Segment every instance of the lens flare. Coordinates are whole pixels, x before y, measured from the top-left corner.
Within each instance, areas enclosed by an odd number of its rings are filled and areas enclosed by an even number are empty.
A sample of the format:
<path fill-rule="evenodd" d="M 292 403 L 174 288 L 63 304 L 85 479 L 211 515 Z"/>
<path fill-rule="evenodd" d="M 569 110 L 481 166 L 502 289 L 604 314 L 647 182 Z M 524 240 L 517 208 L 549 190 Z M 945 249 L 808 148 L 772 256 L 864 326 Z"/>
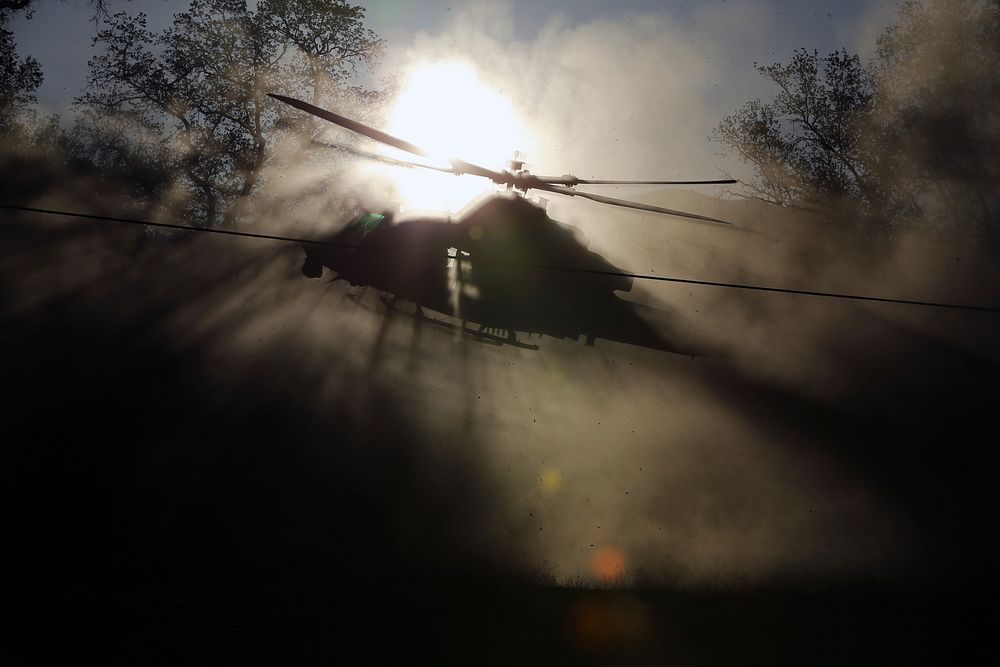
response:
<path fill-rule="evenodd" d="M 539 486 L 545 494 L 554 494 L 559 490 L 562 483 L 562 476 L 559 470 L 548 468 L 544 470 L 539 478 Z"/>
<path fill-rule="evenodd" d="M 598 580 L 608 583 L 619 580 L 623 577 L 625 569 L 625 560 L 624 553 L 616 547 L 610 546 L 606 546 L 598 549 L 593 555 L 591 559 L 591 572 Z"/>
<path fill-rule="evenodd" d="M 419 65 L 411 73 L 392 110 L 387 129 L 389 133 L 417 144 L 443 160 L 458 158 L 490 168 L 501 169 L 517 148 L 524 148 L 518 143 L 525 135 L 510 104 L 499 91 L 484 85 L 471 65 L 460 62 L 437 62 Z M 388 174 L 395 185 L 406 208 L 458 210 L 476 196 L 494 188 L 488 180 L 472 176 L 459 177 L 414 169 L 386 167 Z M 412 160 L 412 156 L 386 148 L 385 154 Z"/>

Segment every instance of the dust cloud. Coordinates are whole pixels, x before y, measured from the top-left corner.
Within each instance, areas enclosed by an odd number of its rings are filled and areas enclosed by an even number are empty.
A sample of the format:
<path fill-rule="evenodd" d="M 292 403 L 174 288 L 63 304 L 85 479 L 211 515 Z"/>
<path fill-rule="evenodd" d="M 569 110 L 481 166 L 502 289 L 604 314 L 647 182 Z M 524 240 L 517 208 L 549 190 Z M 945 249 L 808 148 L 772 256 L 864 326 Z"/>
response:
<path fill-rule="evenodd" d="M 560 581 L 588 580 L 594 549 L 620 548 L 636 581 L 691 585 L 753 585 L 790 578 L 907 580 L 932 561 L 930 580 L 952 576 L 956 561 L 972 558 L 967 535 L 956 536 L 953 524 L 974 503 L 992 498 L 983 479 L 964 469 L 983 441 L 970 435 L 947 466 L 932 463 L 955 423 L 981 423 L 997 367 L 995 315 L 650 283 L 639 283 L 626 299 L 651 308 L 670 329 L 717 345 L 719 358 L 684 359 L 606 342 L 591 350 L 563 341 L 546 341 L 538 356 L 509 350 L 462 358 L 475 364 L 475 439 L 501 473 L 511 506 L 538 524 L 530 543 L 535 560 L 547 563 Z M 444 34 L 416 36 L 413 46 L 388 55 L 387 70 L 409 63 L 466 60 L 528 121 L 524 147 L 534 172 L 624 178 L 712 178 L 720 167 L 740 175 L 740 168 L 717 157 L 707 137 L 721 115 L 758 93 L 746 69 L 732 66 L 736 46 L 719 37 L 724 25 L 716 10 L 702 9 L 696 32 L 660 13 L 576 25 L 558 18 L 541 27 L 533 41 L 513 42 L 508 7 L 483 4 L 459 13 Z M 857 233 L 850 221 L 757 203 L 716 199 L 717 192 L 620 190 L 612 194 L 722 218 L 738 228 L 727 229 L 555 198 L 548 204 L 550 216 L 583 229 L 591 248 L 630 272 L 796 289 L 995 306 L 997 272 L 988 250 L 968 241 L 901 232 L 889 243 Z M 745 39 L 766 41 L 779 27 L 760 9 L 742 5 Z M 959 211 L 947 212 L 960 227 Z"/>
<path fill-rule="evenodd" d="M 235 560 L 288 538 L 307 564 L 327 557 L 333 583 L 359 569 L 372 578 L 413 571 L 503 573 L 566 584 L 723 588 L 861 582 L 925 585 L 986 567 L 993 552 L 982 508 L 995 499 L 987 475 L 998 364 L 996 316 L 639 281 L 625 297 L 682 338 L 711 342 L 717 354 L 696 358 L 612 342 L 531 338 L 540 350 L 493 345 L 388 314 L 374 289 L 301 276 L 302 248 L 270 242 L 169 234 L 20 215 L 10 218 L 2 265 L 6 348 L 19 388 L 17 430 L 57 438 L 63 426 L 39 426 L 47 407 L 94 423 L 64 428 L 69 438 L 92 432 L 108 441 L 133 438 L 137 450 L 107 453 L 89 466 L 126 471 L 140 480 L 99 496 L 116 511 L 129 502 L 158 519 L 125 547 L 127 556 L 169 548 L 161 536 L 186 536 L 169 515 L 178 508 L 188 519 L 229 492 L 222 515 L 199 519 L 195 528 L 208 536 L 245 510 L 268 519 L 262 531 L 238 518 L 226 554 Z M 556 18 L 530 42 L 512 44 L 507 10 L 484 4 L 459 14 L 444 35 L 418 35 L 411 48 L 387 55 L 387 71 L 413 60 L 465 59 L 530 122 L 525 148 L 534 171 L 625 178 L 713 177 L 718 162 L 706 138 L 731 99 L 750 98 L 746 72 L 727 71 L 727 45 L 650 14 L 577 25 Z M 996 305 L 996 275 L 990 259 L 972 249 L 905 238 L 883 253 L 810 214 L 683 191 L 642 193 L 647 201 L 723 218 L 737 228 L 714 227 L 573 201 L 551 201 L 549 215 L 582 229 L 594 251 L 631 273 Z M 320 236 L 354 211 L 394 206 L 389 184 L 358 175 L 345 158 L 326 158 L 279 140 L 248 218 L 255 230 Z M 45 188 L 22 189 L 21 202 L 32 206 L 121 214 L 98 185 L 51 167 Z M 766 18 L 748 14 L 745 29 L 762 37 L 775 28 Z M 208 430 L 184 415 L 197 409 L 219 418 Z M 174 481 L 191 490 L 190 504 L 170 489 Z M 41 481 L 45 457 L 28 453 Z M 165 567 L 158 554 L 144 561 L 150 568 Z M 72 480 L 73 459 L 56 482 Z M 700 22 L 711 35 L 712 10 Z"/>

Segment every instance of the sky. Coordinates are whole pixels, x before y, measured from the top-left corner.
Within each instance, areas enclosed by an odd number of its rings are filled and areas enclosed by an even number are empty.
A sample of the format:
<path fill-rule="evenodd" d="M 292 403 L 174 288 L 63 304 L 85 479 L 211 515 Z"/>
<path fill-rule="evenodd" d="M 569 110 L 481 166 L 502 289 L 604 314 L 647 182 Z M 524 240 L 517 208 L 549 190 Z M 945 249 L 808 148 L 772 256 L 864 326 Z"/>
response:
<path fill-rule="evenodd" d="M 555 20 L 573 28 L 600 21 L 630 22 L 639 14 L 659 16 L 677 26 L 693 40 L 724 40 L 731 49 L 732 60 L 718 64 L 734 71 L 737 75 L 751 77 L 754 60 L 765 62 L 787 55 L 792 49 L 806 45 L 823 51 L 843 47 L 863 53 L 870 50 L 874 35 L 889 22 L 895 3 L 890 0 L 816 0 L 808 3 L 791 0 L 712 0 L 708 2 L 635 0 L 501 0 L 489 3 L 424 0 L 415 3 L 398 0 L 360 2 L 367 10 L 368 26 L 387 40 L 390 52 L 406 49 L 422 33 L 433 36 L 447 30 L 457 16 L 478 5 L 488 5 L 504 17 L 499 23 L 513 42 L 532 42 Z M 38 95 L 42 104 L 58 110 L 80 93 L 96 29 L 92 12 L 84 0 L 40 0 L 31 19 L 20 16 L 12 22 L 22 54 L 34 56 L 44 67 L 45 81 Z M 151 28 L 166 26 L 172 14 L 186 7 L 184 0 L 110 0 L 110 11 L 146 12 Z"/>
<path fill-rule="evenodd" d="M 464 150 L 451 155 L 497 168 L 517 149 L 535 173 L 573 173 L 582 177 L 648 179 L 699 179 L 749 176 L 746 166 L 708 138 L 721 120 L 748 101 L 768 94 L 768 84 L 754 69 L 754 64 L 786 61 L 794 49 L 806 47 L 828 52 L 844 47 L 865 57 L 893 15 L 894 0 L 819 0 L 809 3 L 780 0 L 716 0 L 706 2 L 631 0 L 619 1 L 498 0 L 494 2 L 431 0 L 423 2 L 376 1 L 365 3 L 368 26 L 386 41 L 385 52 L 366 82 L 373 85 L 393 79 L 405 84 L 422 66 L 455 62 L 472 72 L 472 90 L 464 89 L 446 102 L 449 118 L 441 120 L 439 96 L 423 93 L 424 115 L 438 114 L 442 132 Z M 95 32 L 92 10 L 84 0 L 40 0 L 32 19 L 18 18 L 13 24 L 21 53 L 39 59 L 46 76 L 38 95 L 41 107 L 70 118 L 72 99 L 82 93 Z M 460 187 L 433 174 L 418 177 L 397 171 L 389 176 L 407 208 L 459 210 L 483 184 Z M 150 29 L 163 29 L 186 2 L 161 0 L 113 0 L 109 11 L 146 12 Z M 509 109 L 504 120 L 471 107 L 470 96 L 489 90 Z M 399 118 L 383 128 L 418 144 L 432 139 L 419 131 L 425 123 L 419 116 L 415 124 Z M 498 121 L 510 124 L 507 138 L 496 136 Z M 616 188 L 610 195 L 628 197 L 635 193 L 627 188 Z M 484 124 L 493 128 L 493 134 L 482 133 Z M 490 146 L 475 146 L 486 138 Z"/>

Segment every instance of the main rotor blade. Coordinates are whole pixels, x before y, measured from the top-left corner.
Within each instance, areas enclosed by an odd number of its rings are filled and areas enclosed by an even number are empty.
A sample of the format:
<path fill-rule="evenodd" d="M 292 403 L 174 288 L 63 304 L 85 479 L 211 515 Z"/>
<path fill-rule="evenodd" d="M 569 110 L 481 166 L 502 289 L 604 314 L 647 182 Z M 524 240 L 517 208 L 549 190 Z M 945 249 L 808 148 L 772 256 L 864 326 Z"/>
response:
<path fill-rule="evenodd" d="M 416 145 L 346 117 L 294 98 L 268 93 L 270 97 L 323 119 L 390 146 L 424 157 L 433 157 L 428 151 Z"/>
<path fill-rule="evenodd" d="M 734 179 L 696 180 L 660 180 L 656 181 L 640 180 L 606 180 L 584 179 L 578 179 L 578 184 L 597 185 L 623 185 L 632 184 L 655 185 L 690 185 L 713 184 L 733 184 L 738 182 Z"/>
<path fill-rule="evenodd" d="M 577 196 L 594 201 L 611 205 L 654 212 L 707 222 L 729 225 L 732 223 L 721 220 L 696 214 L 650 205 L 583 192 L 579 192 L 567 187 L 555 185 L 536 186 L 536 189 L 572 196 Z"/>
<path fill-rule="evenodd" d="M 356 156 L 374 160 L 396 166 L 419 168 L 424 168 L 450 174 L 456 174 L 455 168 L 449 167 L 442 167 L 426 164 L 393 158 L 343 144 L 323 142 L 313 139 L 310 143 L 316 146 L 351 154 Z"/>
<path fill-rule="evenodd" d="M 268 93 L 268 96 L 302 110 L 315 116 L 341 126 L 385 144 L 420 156 L 435 158 L 430 152 L 416 145 L 346 117 L 294 98 Z M 488 178 L 497 183 L 506 183 L 510 180 L 508 174 L 463 161 L 462 160 L 448 160 L 452 165 L 451 170 L 429 167 L 435 169 L 458 175 L 469 174 Z"/>
<path fill-rule="evenodd" d="M 571 175 L 557 177 L 535 176 L 538 180 L 548 184 L 569 186 L 582 185 L 699 185 L 722 184 L 731 184 L 739 182 L 734 179 L 696 180 L 612 180 L 590 179 L 581 179 Z"/>
<path fill-rule="evenodd" d="M 453 159 L 448 161 L 451 163 L 455 173 L 460 175 L 467 174 L 479 176 L 487 178 L 498 184 L 505 184 L 510 183 L 512 177 L 509 172 L 502 172 L 490 169 L 471 163 L 460 160 Z"/>

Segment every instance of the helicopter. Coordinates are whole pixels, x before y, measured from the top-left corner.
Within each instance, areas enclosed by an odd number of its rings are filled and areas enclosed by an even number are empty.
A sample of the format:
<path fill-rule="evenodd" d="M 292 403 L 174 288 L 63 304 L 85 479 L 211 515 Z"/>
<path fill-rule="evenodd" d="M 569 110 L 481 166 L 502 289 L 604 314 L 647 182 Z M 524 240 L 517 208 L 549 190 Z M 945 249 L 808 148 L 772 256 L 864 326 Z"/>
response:
<path fill-rule="evenodd" d="M 347 146 L 322 144 L 372 159 L 455 174 L 470 174 L 487 178 L 505 189 L 470 205 L 457 220 L 446 217 L 422 217 L 399 220 L 393 212 L 361 212 L 331 236 L 303 244 L 306 256 L 301 270 L 304 276 L 318 279 L 326 268 L 353 286 L 372 287 L 388 295 L 381 299 L 388 312 L 398 312 L 400 300 L 413 304 L 413 317 L 487 342 L 538 350 L 538 346 L 519 339 L 518 332 L 579 341 L 593 347 L 599 338 L 693 356 L 711 353 L 702 346 L 679 335 L 668 312 L 624 300 L 617 295 L 631 291 L 634 278 L 591 249 L 581 230 L 550 218 L 544 209 L 524 196 L 530 190 L 580 197 L 601 203 L 664 214 L 704 223 L 728 225 L 726 220 L 578 191 L 576 185 L 663 184 L 712 184 L 736 182 L 730 179 L 690 181 L 632 181 L 581 179 L 572 175 L 549 177 L 532 175 L 517 154 L 505 170 L 493 170 L 460 160 L 448 160 L 448 168 L 395 159 Z M 382 143 L 427 158 L 431 154 L 416 145 L 349 118 L 293 98 L 272 94 L 273 98 Z"/>

